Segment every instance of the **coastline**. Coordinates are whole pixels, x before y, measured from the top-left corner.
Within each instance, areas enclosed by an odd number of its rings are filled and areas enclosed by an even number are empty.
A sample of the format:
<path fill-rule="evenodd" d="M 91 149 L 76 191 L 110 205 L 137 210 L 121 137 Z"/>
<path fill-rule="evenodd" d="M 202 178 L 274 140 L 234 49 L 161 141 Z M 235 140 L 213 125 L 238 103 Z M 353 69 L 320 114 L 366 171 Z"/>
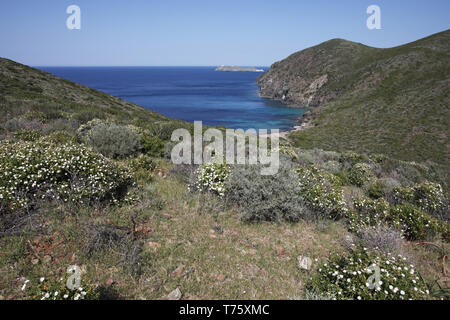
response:
<path fill-rule="evenodd" d="M 293 127 L 293 129 L 288 130 L 280 132 L 280 137 L 284 139 L 288 140 L 288 136 L 293 133 L 305 130 L 311 127 L 312 127 L 312 119 L 308 119 L 303 116 L 299 119 L 300 123 L 299 125 Z M 306 112 L 305 115 L 307 114 Z"/>

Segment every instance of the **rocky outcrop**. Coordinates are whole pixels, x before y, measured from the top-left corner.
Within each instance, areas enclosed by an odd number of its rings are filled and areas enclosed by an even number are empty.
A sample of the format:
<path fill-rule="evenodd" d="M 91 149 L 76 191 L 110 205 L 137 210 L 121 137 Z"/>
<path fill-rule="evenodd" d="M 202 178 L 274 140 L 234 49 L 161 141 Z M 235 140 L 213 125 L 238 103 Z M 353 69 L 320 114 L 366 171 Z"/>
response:
<path fill-rule="evenodd" d="M 355 54 L 363 45 L 339 39 L 334 39 L 315 47 L 304 50 L 294 54 L 283 60 L 272 65 L 268 72 L 262 75 L 257 79 L 257 83 L 260 88 L 260 93 L 262 97 L 273 99 L 295 107 L 310 108 L 326 103 L 338 95 L 338 90 L 332 88 L 326 85 L 331 81 L 334 81 L 341 77 L 339 71 L 345 62 Z"/>

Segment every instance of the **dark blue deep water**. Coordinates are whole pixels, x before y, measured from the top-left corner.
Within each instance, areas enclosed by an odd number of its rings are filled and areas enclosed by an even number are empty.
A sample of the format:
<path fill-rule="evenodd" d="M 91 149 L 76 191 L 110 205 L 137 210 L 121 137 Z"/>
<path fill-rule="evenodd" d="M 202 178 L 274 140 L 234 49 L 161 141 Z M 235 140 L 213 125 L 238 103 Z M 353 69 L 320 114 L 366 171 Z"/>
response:
<path fill-rule="evenodd" d="M 236 129 L 261 128 L 286 130 L 292 128 L 304 110 L 288 108 L 279 103 L 259 97 L 255 80 L 261 73 L 243 72 L 215 72 L 213 67 L 40 67 L 40 69 L 53 74 L 127 100 L 170 117 L 190 121 L 201 120 L 205 124 L 215 126 L 219 125 Z"/>

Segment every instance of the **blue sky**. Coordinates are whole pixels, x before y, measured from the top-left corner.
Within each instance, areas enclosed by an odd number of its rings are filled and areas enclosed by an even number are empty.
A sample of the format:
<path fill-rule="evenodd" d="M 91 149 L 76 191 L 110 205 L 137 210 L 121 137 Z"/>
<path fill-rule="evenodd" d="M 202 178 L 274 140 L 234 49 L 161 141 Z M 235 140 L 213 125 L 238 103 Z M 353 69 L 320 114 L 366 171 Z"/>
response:
<path fill-rule="evenodd" d="M 0 2 L 0 57 L 5 57 L 28 65 L 39 66 L 61 65 L 66 66 L 159 66 L 243 65 L 267 66 L 297 51 L 333 38 L 342 38 L 378 47 L 391 47 L 412 41 L 449 28 L 450 0 L 342 0 L 336 1 L 314 0 L 229 0 L 225 1 L 207 0 L 16 0 Z M 66 25 L 66 8 L 73 3 L 81 8 L 81 30 L 67 30 Z M 367 30 L 367 6 L 377 4 L 381 8 L 382 30 Z"/>

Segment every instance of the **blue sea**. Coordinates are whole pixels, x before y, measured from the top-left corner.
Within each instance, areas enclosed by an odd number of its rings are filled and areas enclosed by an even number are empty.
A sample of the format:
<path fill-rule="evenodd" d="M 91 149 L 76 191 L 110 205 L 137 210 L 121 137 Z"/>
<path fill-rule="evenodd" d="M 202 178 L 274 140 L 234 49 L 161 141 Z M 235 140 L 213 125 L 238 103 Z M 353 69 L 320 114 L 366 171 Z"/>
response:
<path fill-rule="evenodd" d="M 222 126 L 235 129 L 239 128 L 272 129 L 288 130 L 297 124 L 299 118 L 306 110 L 288 108 L 277 102 L 261 98 L 258 94 L 258 88 L 254 80 L 262 73 L 244 72 L 215 72 L 213 67 L 39 67 L 39 69 L 104 92 L 134 103 L 167 116 L 192 122 L 201 120 L 204 124 L 214 126 Z"/>

